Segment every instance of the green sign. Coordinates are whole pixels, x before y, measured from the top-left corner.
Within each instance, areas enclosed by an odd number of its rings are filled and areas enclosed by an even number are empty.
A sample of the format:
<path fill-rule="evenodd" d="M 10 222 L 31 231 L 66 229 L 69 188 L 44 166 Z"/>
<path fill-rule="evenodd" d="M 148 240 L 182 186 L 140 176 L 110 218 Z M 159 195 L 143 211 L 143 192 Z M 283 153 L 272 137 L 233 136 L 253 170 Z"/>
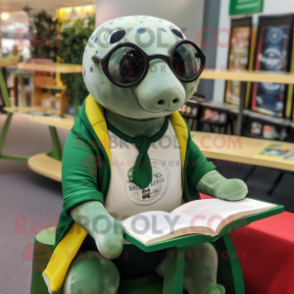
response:
<path fill-rule="evenodd" d="M 230 0 L 230 7 L 229 14 L 231 15 L 244 14 L 248 14 L 262 12 L 263 8 L 263 0 Z"/>

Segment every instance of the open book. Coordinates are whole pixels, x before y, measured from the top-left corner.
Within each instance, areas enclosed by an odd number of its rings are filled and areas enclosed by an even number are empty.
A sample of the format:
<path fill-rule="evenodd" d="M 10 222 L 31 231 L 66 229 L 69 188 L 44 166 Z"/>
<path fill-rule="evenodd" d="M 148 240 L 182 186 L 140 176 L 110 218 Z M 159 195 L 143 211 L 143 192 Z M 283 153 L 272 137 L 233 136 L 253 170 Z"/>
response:
<path fill-rule="evenodd" d="M 121 221 L 127 233 L 145 245 L 155 243 L 173 238 L 190 234 L 199 234 L 213 236 L 218 235 L 226 225 L 231 224 L 240 219 L 257 213 L 266 211 L 276 207 L 277 205 L 246 198 L 240 201 L 233 202 L 214 199 L 198 200 L 187 203 L 177 208 L 170 213 L 161 211 L 150 211 L 139 214 Z"/>

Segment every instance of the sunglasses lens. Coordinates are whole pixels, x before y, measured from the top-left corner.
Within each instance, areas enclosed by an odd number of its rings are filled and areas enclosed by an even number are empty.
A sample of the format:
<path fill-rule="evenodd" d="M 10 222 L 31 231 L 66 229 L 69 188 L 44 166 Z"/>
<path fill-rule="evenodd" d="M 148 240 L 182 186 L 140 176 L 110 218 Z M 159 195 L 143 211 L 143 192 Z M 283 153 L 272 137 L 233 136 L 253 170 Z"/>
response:
<path fill-rule="evenodd" d="M 202 67 L 200 55 L 197 50 L 194 46 L 188 43 L 184 43 L 180 45 L 179 45 L 174 52 L 173 57 L 173 65 L 175 73 L 181 78 L 184 79 L 191 79 L 197 76 L 200 72 Z"/>
<path fill-rule="evenodd" d="M 121 47 L 114 51 L 110 57 L 108 65 L 109 74 L 111 75 L 112 79 L 118 82 L 126 85 L 134 82 L 140 78 L 144 71 L 145 66 L 144 59 L 140 51 L 134 48 L 125 46 L 126 47 Z"/>

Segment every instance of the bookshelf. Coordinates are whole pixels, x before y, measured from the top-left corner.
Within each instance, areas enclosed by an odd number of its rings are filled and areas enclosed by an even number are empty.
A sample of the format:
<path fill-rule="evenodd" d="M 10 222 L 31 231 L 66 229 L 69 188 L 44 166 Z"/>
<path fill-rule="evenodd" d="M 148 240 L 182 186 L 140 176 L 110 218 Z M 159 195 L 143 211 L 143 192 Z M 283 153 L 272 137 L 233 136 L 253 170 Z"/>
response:
<path fill-rule="evenodd" d="M 257 71 L 224 71 L 204 70 L 199 79 L 209 79 L 214 80 L 218 79 L 225 80 L 234 80 L 246 82 L 267 82 L 280 83 L 285 84 L 294 85 L 294 73 L 278 73 L 274 72 L 274 73 L 269 72 Z M 241 97 L 238 114 L 237 125 L 236 131 L 235 135 L 240 135 L 242 126 L 245 97 Z"/>

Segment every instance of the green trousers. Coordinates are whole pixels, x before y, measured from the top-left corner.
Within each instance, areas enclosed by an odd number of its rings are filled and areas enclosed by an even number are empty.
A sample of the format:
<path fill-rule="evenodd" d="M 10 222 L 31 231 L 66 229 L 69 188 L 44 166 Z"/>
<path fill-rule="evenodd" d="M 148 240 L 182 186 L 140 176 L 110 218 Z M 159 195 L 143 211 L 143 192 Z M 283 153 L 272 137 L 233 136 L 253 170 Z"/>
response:
<path fill-rule="evenodd" d="M 125 244 L 122 254 L 118 257 L 114 257 L 112 260 L 102 257 L 97 250 L 96 245 L 92 237 L 88 236 L 82 246 L 80 251 L 71 266 L 64 285 L 63 294 L 116 294 L 119 286 L 120 276 L 136 277 L 148 274 L 154 270 L 163 277 L 165 268 L 166 250 L 148 253 L 144 252 L 140 249 L 131 244 Z M 189 246 L 185 248 L 185 253 L 184 286 L 189 294 L 224 294 L 225 290 L 222 286 L 216 284 L 217 264 L 216 252 L 212 244 L 207 243 Z"/>

